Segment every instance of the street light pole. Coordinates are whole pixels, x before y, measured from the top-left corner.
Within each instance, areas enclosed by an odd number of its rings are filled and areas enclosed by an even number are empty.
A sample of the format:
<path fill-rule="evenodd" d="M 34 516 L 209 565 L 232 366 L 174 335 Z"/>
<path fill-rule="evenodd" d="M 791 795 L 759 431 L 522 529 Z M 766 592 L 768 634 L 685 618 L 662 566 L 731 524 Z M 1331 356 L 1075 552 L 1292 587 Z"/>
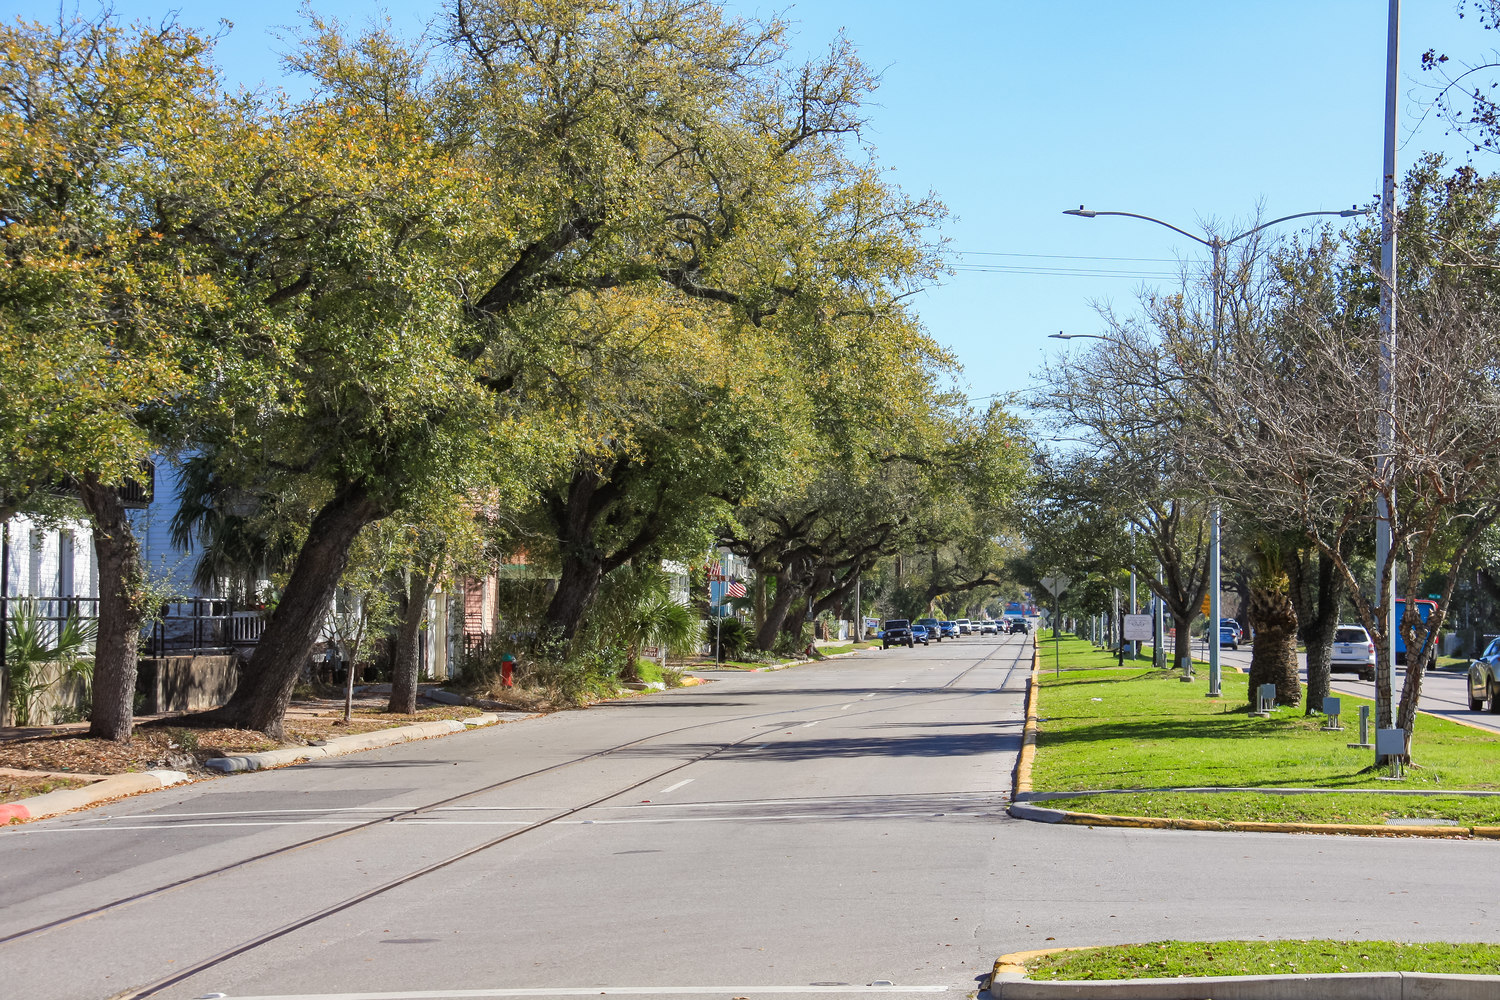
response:
<path fill-rule="evenodd" d="M 1151 216 L 1127 212 L 1089 210 L 1080 204 L 1078 209 L 1064 210 L 1064 214 L 1087 218 L 1103 216 L 1121 216 L 1155 223 L 1206 246 L 1211 252 L 1212 343 L 1211 357 L 1216 359 L 1221 346 L 1222 320 L 1221 273 L 1224 249 L 1275 225 L 1298 218 L 1317 216 L 1335 216 L 1346 218 L 1361 214 L 1358 209 L 1313 211 L 1292 214 L 1268 221 L 1226 239 L 1215 235 L 1203 237 Z M 1208 697 L 1219 697 L 1221 692 L 1220 645 L 1218 639 L 1218 627 L 1221 616 L 1219 567 L 1220 563 L 1220 505 L 1216 499 L 1211 508 L 1211 535 L 1208 574 L 1208 586 L 1210 602 L 1208 630 L 1209 680 Z M 1394 7 L 1400 0 L 1390 0 Z"/>
<path fill-rule="evenodd" d="M 1399 42 L 1399 0 L 1389 0 L 1381 215 L 1380 354 L 1378 361 L 1379 398 L 1376 516 L 1376 609 L 1385 603 L 1385 662 L 1375 686 L 1376 729 L 1395 727 L 1394 667 L 1397 620 L 1395 613 L 1395 574 L 1391 559 L 1394 496 L 1393 469 L 1394 431 L 1394 381 L 1397 351 L 1395 254 L 1397 237 L 1395 196 L 1396 192 L 1397 64 Z M 1380 697 L 1382 685 L 1388 692 L 1385 698 Z"/>
<path fill-rule="evenodd" d="M 1129 586 L 1129 599 L 1130 615 L 1138 615 L 1137 582 L 1135 568 L 1135 526 L 1133 521 L 1130 525 L 1131 547 L 1131 566 Z M 1140 644 L 1139 639 L 1131 642 L 1132 652 L 1132 660 L 1139 660 Z"/>

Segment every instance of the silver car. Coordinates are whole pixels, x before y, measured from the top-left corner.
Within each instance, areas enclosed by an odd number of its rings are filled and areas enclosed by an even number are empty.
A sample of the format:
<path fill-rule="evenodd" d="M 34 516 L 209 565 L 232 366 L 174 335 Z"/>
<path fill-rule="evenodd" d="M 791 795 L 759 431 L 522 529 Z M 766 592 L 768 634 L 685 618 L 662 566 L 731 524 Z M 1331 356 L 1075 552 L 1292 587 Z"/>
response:
<path fill-rule="evenodd" d="M 1471 710 L 1479 711 L 1486 707 L 1487 702 L 1490 713 L 1500 713 L 1500 637 L 1489 644 L 1480 657 L 1471 661 L 1468 674 L 1469 703 Z"/>
<path fill-rule="evenodd" d="M 1330 672 L 1353 671 L 1363 680 L 1373 680 L 1375 676 L 1376 656 L 1375 647 L 1362 625 L 1337 625 L 1335 631 L 1330 659 Z"/>

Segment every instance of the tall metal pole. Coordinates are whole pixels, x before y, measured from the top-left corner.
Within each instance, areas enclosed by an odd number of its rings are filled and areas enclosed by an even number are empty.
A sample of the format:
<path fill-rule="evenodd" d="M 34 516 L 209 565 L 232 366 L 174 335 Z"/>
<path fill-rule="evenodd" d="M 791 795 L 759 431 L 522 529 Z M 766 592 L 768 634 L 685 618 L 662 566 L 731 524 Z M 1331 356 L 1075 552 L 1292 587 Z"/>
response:
<path fill-rule="evenodd" d="M 1135 550 L 1135 526 L 1133 522 L 1130 526 L 1132 561 L 1132 566 L 1130 574 L 1129 591 L 1129 602 L 1130 614 L 1134 615 L 1138 613 L 1137 586 L 1136 574 L 1134 566 Z M 1139 659 L 1140 645 L 1139 639 L 1131 642 L 1131 659 Z"/>
<path fill-rule="evenodd" d="M 1209 668 L 1209 688 L 1205 696 L 1215 698 L 1221 697 L 1221 677 L 1219 623 L 1221 619 L 1220 598 L 1220 530 L 1221 512 L 1219 503 L 1212 505 L 1211 515 L 1208 581 L 1210 604 L 1210 618 L 1207 629 Z"/>
<path fill-rule="evenodd" d="M 862 572 L 856 576 L 854 599 L 854 605 L 856 625 L 853 642 L 862 642 L 864 638 L 864 621 L 861 600 Z"/>
<path fill-rule="evenodd" d="M 1220 597 L 1220 505 L 1216 499 L 1211 508 L 1210 544 L 1208 574 L 1209 618 L 1206 636 L 1208 642 L 1209 686 L 1206 697 L 1216 698 L 1220 696 L 1221 667 L 1218 629 L 1221 616 Z M 1211 245 L 1212 259 L 1213 340 L 1211 358 L 1211 363 L 1216 363 L 1220 347 L 1222 328 L 1221 273 L 1223 245 L 1216 235 Z"/>
<path fill-rule="evenodd" d="M 1376 728 L 1392 728 L 1394 716 L 1395 604 L 1395 569 L 1391 556 L 1394 509 L 1393 456 L 1395 441 L 1393 418 L 1397 342 L 1396 311 L 1397 298 L 1395 258 L 1397 234 L 1396 217 L 1396 157 L 1399 20 L 1400 0 L 1389 0 L 1383 169 L 1381 204 L 1381 255 L 1379 391 L 1376 519 L 1376 613 L 1385 618 L 1385 656 L 1375 688 Z"/>
<path fill-rule="evenodd" d="M 1155 618 L 1155 624 L 1154 628 L 1156 639 L 1153 654 L 1153 664 L 1156 669 L 1161 670 L 1166 668 L 1166 639 L 1165 606 L 1158 592 L 1154 598 Z M 1160 582 L 1160 573 L 1157 580 Z"/>
<path fill-rule="evenodd" d="M 1212 254 L 1211 292 L 1212 296 L 1212 358 L 1216 360 L 1221 346 L 1222 316 L 1221 275 L 1224 249 L 1279 223 L 1306 217 L 1335 215 L 1345 218 L 1360 214 L 1358 209 L 1303 212 L 1274 219 L 1227 238 L 1212 234 L 1207 237 L 1196 235 L 1160 219 L 1136 213 L 1090 210 L 1081 206 L 1077 209 L 1064 210 L 1064 214 L 1087 218 L 1103 216 L 1121 216 L 1151 222 L 1172 230 L 1209 248 Z M 1209 582 L 1210 609 L 1208 653 L 1210 673 L 1209 697 L 1219 697 L 1220 661 L 1217 633 L 1220 616 L 1218 566 L 1219 547 L 1217 526 L 1220 518 L 1220 506 L 1215 502 L 1213 509 L 1214 528 L 1210 556 L 1212 576 Z M 1393 196 L 1394 174 L 1394 117 L 1396 25 L 1400 0 L 1390 0 L 1392 6 L 1389 51 L 1387 103 L 1387 204 Z M 1394 244 L 1394 209 L 1382 215 L 1390 220 L 1391 256 Z M 1394 319 L 1391 319 L 1391 353 L 1394 358 Z M 1191 655 L 1183 680 L 1191 679 Z M 1057 337 L 1064 339 L 1083 335 L 1058 333 Z M 1393 287 L 1393 281 L 1383 283 L 1382 302 L 1386 287 Z M 1158 628 L 1158 637 L 1165 634 Z M 1104 341 L 1111 338 L 1095 337 Z"/>

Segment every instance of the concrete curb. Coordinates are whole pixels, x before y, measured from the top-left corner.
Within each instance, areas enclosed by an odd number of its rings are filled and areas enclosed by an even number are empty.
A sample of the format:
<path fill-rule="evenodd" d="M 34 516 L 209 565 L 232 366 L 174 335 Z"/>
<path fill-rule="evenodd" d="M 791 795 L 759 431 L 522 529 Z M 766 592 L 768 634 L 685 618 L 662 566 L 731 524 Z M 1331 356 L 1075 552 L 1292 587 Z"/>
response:
<path fill-rule="evenodd" d="M 1010 961 L 1011 955 L 997 960 L 988 990 L 994 1000 L 1203 1000 L 1206 996 L 1218 1000 L 1487 1000 L 1500 994 L 1500 976 L 1476 975 L 1444 975 L 1405 972 L 1174 978 L 1048 982 L 1027 980 Z"/>
<path fill-rule="evenodd" d="M 1455 839 L 1479 838 L 1493 839 L 1500 835 L 1500 828 L 1475 826 L 1395 826 L 1360 824 L 1324 824 L 1252 821 L 1205 820 L 1163 817 L 1144 817 L 1085 813 L 1045 808 L 1024 802 L 1013 802 L 1007 812 L 1015 818 L 1033 821 L 1094 827 L 1177 830 L 1204 832 L 1235 832 L 1346 835 L 1389 838 L 1420 837 Z"/>
<path fill-rule="evenodd" d="M 0 824 L 22 822 L 45 818 L 94 805 L 110 799 L 163 788 L 190 780 L 188 775 L 182 772 L 167 770 L 151 770 L 110 776 L 81 788 L 60 790 L 0 805 Z"/>
<path fill-rule="evenodd" d="M 1038 726 L 1037 717 L 1037 708 L 1039 692 L 1039 648 L 1032 634 L 1033 655 L 1026 704 L 1022 746 L 1018 755 L 1013 780 L 1013 799 L 1032 792 L 1032 769 L 1036 747 Z M 1047 812 L 1059 812 L 1056 810 L 1041 810 Z M 1052 823 L 1058 820 L 1043 820 Z"/>
<path fill-rule="evenodd" d="M 206 760 L 204 766 L 225 773 L 234 773 L 288 765 L 308 760 L 331 757 L 459 732 L 499 722 L 499 717 L 491 712 L 464 720 L 439 720 L 380 730 L 367 733 L 336 737 L 319 746 L 294 747 Z"/>

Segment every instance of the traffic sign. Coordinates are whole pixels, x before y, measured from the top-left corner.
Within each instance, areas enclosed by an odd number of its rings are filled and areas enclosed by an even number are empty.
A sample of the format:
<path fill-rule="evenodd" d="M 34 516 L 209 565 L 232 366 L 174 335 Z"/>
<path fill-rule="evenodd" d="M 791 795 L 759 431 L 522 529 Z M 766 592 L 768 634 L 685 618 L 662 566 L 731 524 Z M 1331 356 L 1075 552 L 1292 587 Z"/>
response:
<path fill-rule="evenodd" d="M 1211 598 L 1209 594 L 1205 594 L 1201 606 L 1201 614 L 1208 616 L 1211 611 Z"/>
<path fill-rule="evenodd" d="M 1071 582 L 1070 578 L 1064 575 L 1042 577 L 1039 581 L 1045 589 L 1055 597 L 1060 597 L 1068 588 Z"/>

